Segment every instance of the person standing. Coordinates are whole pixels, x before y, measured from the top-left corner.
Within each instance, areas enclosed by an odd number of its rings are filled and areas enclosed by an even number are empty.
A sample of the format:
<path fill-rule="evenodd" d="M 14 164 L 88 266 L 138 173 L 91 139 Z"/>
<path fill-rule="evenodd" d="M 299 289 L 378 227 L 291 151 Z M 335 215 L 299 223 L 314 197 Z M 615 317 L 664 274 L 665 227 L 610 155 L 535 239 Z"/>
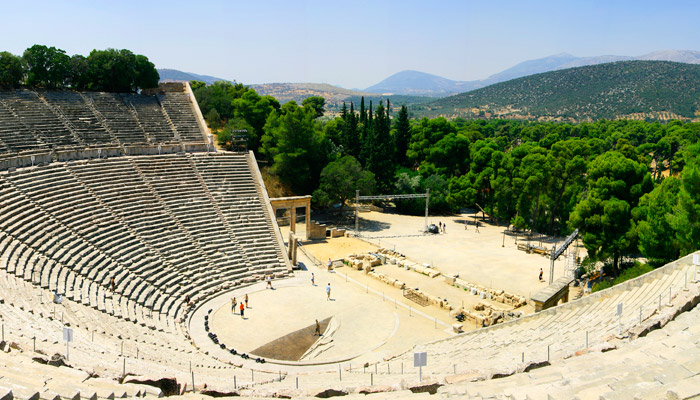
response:
<path fill-rule="evenodd" d="M 248 304 L 249 300 L 248 298 L 248 294 L 245 294 L 245 300 L 244 298 L 245 303 L 245 307 L 248 308 Z"/>
<path fill-rule="evenodd" d="M 543 270 L 544 269 L 540 268 L 539 277 L 539 281 L 542 281 L 543 279 Z"/>
<path fill-rule="evenodd" d="M 266 278 L 267 282 L 266 289 L 268 288 L 272 289 L 271 274 L 268 274 Z"/>
<path fill-rule="evenodd" d="M 316 326 L 314 336 L 319 335 L 317 336 L 321 336 L 320 327 L 320 325 L 317 319 L 314 321 L 316 322 Z"/>
<path fill-rule="evenodd" d="M 245 308 L 243 302 L 241 302 L 240 305 L 240 312 L 241 318 L 244 318 L 244 310 Z"/>
<path fill-rule="evenodd" d="M 232 313 L 235 314 L 236 309 L 237 301 L 235 297 L 232 297 L 231 302 L 232 306 L 231 307 Z"/>
<path fill-rule="evenodd" d="M 328 300 L 330 300 L 331 291 L 331 287 L 329 282 L 326 287 L 327 299 Z"/>
<path fill-rule="evenodd" d="M 112 293 L 113 292 L 115 292 L 115 280 L 113 276 L 110 279 L 110 283 Z"/>
<path fill-rule="evenodd" d="M 315 277 L 314 273 L 312 273 L 311 280 L 312 286 L 315 286 Z"/>

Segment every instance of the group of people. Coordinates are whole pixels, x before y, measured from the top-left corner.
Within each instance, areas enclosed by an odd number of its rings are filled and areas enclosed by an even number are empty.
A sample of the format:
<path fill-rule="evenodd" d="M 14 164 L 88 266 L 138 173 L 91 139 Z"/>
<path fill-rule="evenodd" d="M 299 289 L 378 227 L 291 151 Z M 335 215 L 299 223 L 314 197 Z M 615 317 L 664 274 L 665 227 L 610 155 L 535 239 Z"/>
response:
<path fill-rule="evenodd" d="M 438 225 L 440 233 L 446 233 L 446 224 L 443 224 L 440 220 Z"/>
<path fill-rule="evenodd" d="M 248 306 L 249 301 L 248 294 L 245 294 L 244 299 L 244 300 L 240 302 L 240 306 L 235 296 L 231 298 L 231 310 L 233 314 L 235 314 L 237 305 L 239 305 L 239 307 L 241 318 L 244 318 L 244 314 L 245 310 Z"/>

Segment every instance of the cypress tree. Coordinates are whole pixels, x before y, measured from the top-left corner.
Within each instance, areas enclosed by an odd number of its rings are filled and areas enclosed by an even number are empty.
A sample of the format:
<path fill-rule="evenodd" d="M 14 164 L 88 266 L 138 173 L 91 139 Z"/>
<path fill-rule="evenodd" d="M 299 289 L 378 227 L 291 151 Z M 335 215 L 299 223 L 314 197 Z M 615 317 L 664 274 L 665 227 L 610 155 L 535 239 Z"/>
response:
<path fill-rule="evenodd" d="M 390 110 L 390 102 L 389 98 L 387 98 L 386 103 L 386 122 L 390 132 L 391 129 Z"/>
<path fill-rule="evenodd" d="M 394 136 L 396 153 L 396 160 L 399 165 L 404 166 L 408 166 L 408 161 L 406 153 L 408 149 L 408 145 L 410 138 L 410 126 L 408 114 L 406 105 L 402 105 L 396 120 Z"/>
<path fill-rule="evenodd" d="M 391 185 L 390 182 L 394 175 L 393 162 L 393 148 L 390 134 L 386 120 L 386 113 L 381 100 L 376 112 L 376 116 L 369 132 L 367 143 L 367 169 L 374 173 L 377 180 L 378 186 L 383 191 L 389 190 Z M 372 109 L 370 106 L 370 116 Z"/>
<path fill-rule="evenodd" d="M 364 96 L 361 97 L 360 108 L 360 123 L 363 123 L 361 124 L 366 125 L 367 119 L 365 108 L 364 100 Z"/>

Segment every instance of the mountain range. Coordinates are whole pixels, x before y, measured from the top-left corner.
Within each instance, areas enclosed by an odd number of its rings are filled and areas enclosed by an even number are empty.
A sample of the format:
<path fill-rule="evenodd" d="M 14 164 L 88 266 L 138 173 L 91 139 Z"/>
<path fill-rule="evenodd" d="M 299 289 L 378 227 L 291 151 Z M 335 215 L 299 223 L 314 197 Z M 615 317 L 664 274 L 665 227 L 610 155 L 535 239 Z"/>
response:
<path fill-rule="evenodd" d="M 635 57 L 610 55 L 591 57 L 578 57 L 565 53 L 522 62 L 512 67 L 481 80 L 467 81 L 457 81 L 417 71 L 403 71 L 395 74 L 376 84 L 364 89 L 367 93 L 418 95 L 437 97 L 443 97 L 466 92 L 513 79 L 534 74 L 576 67 L 621 61 L 642 60 L 670 61 L 694 64 L 700 64 L 700 52 L 685 50 L 661 50 Z"/>
<path fill-rule="evenodd" d="M 539 120 L 557 120 L 574 122 L 624 118 L 630 119 L 668 120 L 673 119 L 696 120 L 700 114 L 700 65 L 695 64 L 661 61 L 632 60 L 576 67 L 531 75 L 490 85 L 486 87 L 410 107 L 411 112 L 417 117 L 432 117 L 501 118 Z"/>

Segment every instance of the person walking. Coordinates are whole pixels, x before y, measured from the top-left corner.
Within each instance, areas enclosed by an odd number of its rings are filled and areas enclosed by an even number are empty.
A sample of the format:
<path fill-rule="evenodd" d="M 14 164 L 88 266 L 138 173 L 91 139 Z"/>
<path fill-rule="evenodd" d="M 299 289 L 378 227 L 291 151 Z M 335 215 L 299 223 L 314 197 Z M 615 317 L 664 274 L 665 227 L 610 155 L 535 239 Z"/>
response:
<path fill-rule="evenodd" d="M 232 297 L 231 300 L 231 305 L 232 303 L 231 310 L 234 315 L 235 314 L 237 302 L 236 297 Z"/>
<path fill-rule="evenodd" d="M 272 278 L 271 274 L 268 274 L 266 278 L 267 282 L 266 289 L 268 288 L 272 289 L 272 283 L 271 278 Z"/>
<path fill-rule="evenodd" d="M 544 269 L 540 268 L 539 277 L 539 281 L 542 281 L 543 279 L 543 270 Z"/>
<path fill-rule="evenodd" d="M 248 298 L 248 294 L 245 294 L 245 306 L 246 308 L 250 307 L 248 305 L 249 300 Z"/>
<path fill-rule="evenodd" d="M 245 308 L 243 302 L 241 302 L 240 305 L 240 314 L 242 319 L 244 319 L 244 312 Z"/>
<path fill-rule="evenodd" d="M 321 336 L 320 327 L 320 325 L 317 319 L 314 321 L 316 322 L 316 326 L 314 336 L 319 335 L 317 336 Z"/>
<path fill-rule="evenodd" d="M 327 299 L 328 300 L 330 300 L 331 291 L 331 287 L 329 282 L 326 287 Z"/>
<path fill-rule="evenodd" d="M 312 286 L 315 286 L 315 277 L 314 273 L 312 273 L 311 280 Z"/>

